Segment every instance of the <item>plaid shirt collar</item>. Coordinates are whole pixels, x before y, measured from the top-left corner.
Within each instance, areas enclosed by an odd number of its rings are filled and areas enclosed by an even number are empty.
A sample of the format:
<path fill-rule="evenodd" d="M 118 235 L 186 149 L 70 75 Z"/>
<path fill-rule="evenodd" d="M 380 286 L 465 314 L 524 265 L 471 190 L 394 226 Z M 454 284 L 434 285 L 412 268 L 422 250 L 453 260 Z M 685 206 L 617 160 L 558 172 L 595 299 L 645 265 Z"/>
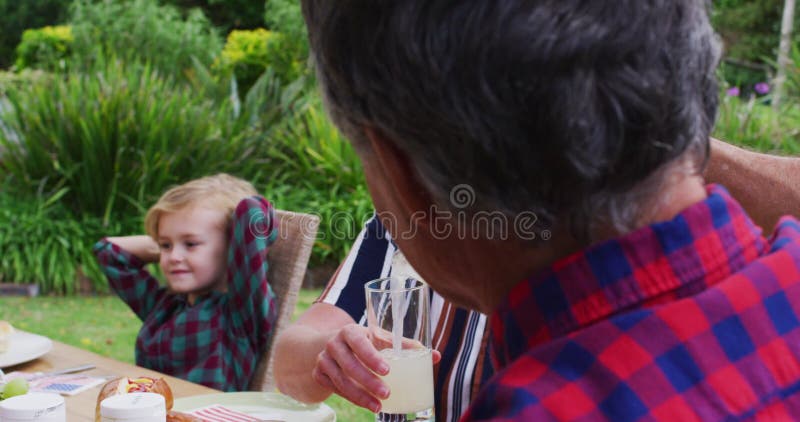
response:
<path fill-rule="evenodd" d="M 515 287 L 491 316 L 492 344 L 492 360 L 497 369 L 502 368 L 536 345 L 564 335 L 625 310 L 659 304 L 695 294 L 720 281 L 767 251 L 768 245 L 759 228 L 746 215 L 739 204 L 721 186 L 709 185 L 708 197 L 684 210 L 672 220 L 647 226 L 621 237 L 599 243 L 556 262 L 549 268 L 535 274 Z"/>

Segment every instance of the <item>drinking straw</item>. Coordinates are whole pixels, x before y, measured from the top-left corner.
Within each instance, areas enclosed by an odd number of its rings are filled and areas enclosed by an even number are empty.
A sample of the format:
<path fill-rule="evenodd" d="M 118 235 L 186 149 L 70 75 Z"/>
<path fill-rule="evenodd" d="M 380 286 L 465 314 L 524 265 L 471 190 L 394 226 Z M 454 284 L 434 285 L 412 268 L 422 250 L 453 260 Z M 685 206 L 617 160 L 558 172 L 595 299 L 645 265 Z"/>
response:
<path fill-rule="evenodd" d="M 392 276 L 390 279 L 391 303 L 392 313 L 392 342 L 393 350 L 397 356 L 402 349 L 403 327 L 403 310 L 405 309 L 404 302 L 405 299 L 402 290 L 404 288 L 404 284 L 402 277 Z"/>

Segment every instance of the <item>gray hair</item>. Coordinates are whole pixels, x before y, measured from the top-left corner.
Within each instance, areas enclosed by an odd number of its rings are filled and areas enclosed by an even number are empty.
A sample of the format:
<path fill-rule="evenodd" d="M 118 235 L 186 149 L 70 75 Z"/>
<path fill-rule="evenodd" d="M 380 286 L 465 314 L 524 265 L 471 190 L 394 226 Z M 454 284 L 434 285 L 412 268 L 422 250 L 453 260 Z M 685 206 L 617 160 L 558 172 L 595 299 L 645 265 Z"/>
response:
<path fill-rule="evenodd" d="M 440 206 L 448 207 L 449 191 L 456 185 L 469 184 L 477 195 L 473 210 L 498 210 L 510 216 L 532 211 L 538 215 L 537 228 L 568 227 L 580 238 L 587 239 L 598 224 L 609 224 L 621 231 L 632 226 L 648 197 L 658 190 L 671 163 L 688 158 L 700 172 L 708 157 L 708 139 L 716 113 L 718 93 L 715 72 L 720 53 L 719 41 L 710 26 L 705 3 L 700 0 L 545 0 L 443 1 L 421 0 L 302 0 L 311 43 L 327 107 L 333 119 L 358 148 L 365 126 L 379 130 L 409 157 L 419 178 Z"/>

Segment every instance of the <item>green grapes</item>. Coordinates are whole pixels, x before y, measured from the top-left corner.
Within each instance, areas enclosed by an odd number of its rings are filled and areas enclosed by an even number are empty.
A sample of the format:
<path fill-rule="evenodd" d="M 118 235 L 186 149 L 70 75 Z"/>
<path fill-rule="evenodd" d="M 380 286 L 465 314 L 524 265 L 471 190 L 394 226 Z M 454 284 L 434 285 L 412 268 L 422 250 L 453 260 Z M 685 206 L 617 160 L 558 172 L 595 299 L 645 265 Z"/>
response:
<path fill-rule="evenodd" d="M 28 384 L 26 380 L 22 378 L 15 378 L 10 381 L 3 386 L 0 386 L 0 400 L 10 398 L 16 396 L 25 394 L 28 392 L 29 388 Z"/>

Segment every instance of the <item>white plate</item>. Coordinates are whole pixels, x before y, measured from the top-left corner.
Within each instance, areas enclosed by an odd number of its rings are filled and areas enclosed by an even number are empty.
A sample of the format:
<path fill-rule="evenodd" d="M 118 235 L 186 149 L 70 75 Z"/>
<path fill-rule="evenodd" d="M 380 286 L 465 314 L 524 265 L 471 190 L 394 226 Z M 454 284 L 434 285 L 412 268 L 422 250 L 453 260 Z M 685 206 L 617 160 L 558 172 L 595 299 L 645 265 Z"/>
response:
<path fill-rule="evenodd" d="M 307 405 L 296 401 L 282 394 L 269 392 L 234 392 L 195 396 L 175 399 L 173 409 L 182 412 L 189 412 L 215 404 L 256 417 L 277 417 L 288 422 L 336 422 L 335 413 L 330 407 L 323 403 L 312 405 Z"/>
<path fill-rule="evenodd" d="M 42 356 L 50 351 L 52 347 L 52 341 L 46 337 L 26 332 L 17 330 L 9 337 L 9 348 L 4 353 L 0 353 L 0 368 L 5 368 L 33 360 Z"/>

